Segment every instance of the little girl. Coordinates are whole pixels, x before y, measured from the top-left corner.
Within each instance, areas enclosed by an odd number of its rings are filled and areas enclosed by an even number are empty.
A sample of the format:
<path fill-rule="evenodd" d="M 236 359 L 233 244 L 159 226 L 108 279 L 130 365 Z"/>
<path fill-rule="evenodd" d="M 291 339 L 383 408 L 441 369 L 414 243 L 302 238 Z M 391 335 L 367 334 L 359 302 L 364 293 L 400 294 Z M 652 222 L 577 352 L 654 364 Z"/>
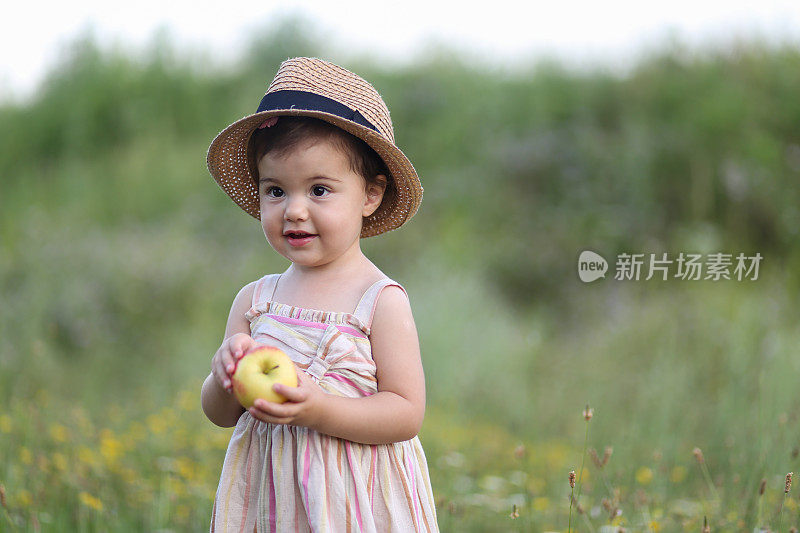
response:
<path fill-rule="evenodd" d="M 264 532 L 439 531 L 425 454 L 417 435 L 425 412 L 425 385 L 416 330 L 406 291 L 377 268 L 361 251 L 360 239 L 398 228 L 415 214 L 422 198 L 422 187 L 411 163 L 396 145 L 388 109 L 376 90 L 362 78 L 336 65 L 314 58 L 295 58 L 283 62 L 255 113 L 231 124 L 214 139 L 208 151 L 208 168 L 220 187 L 245 211 L 260 221 L 269 245 L 292 263 L 283 273 L 267 275 L 243 287 L 232 304 L 224 339 L 211 361 L 211 372 L 202 387 L 202 407 L 209 420 L 222 427 L 235 427 L 227 450 L 212 512 L 211 531 Z M 243 409 L 231 393 L 231 378 L 237 361 L 262 343 L 284 350 L 297 365 L 298 388 L 275 384 L 273 390 L 289 399 L 283 405 L 258 399 L 250 410 Z"/>

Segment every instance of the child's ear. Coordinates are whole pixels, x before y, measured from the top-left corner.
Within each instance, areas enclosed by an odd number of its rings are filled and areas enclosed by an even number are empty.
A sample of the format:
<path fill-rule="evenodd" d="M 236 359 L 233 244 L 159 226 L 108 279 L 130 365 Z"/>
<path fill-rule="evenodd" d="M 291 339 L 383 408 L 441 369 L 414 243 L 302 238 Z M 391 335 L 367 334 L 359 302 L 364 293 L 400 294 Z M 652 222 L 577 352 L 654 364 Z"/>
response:
<path fill-rule="evenodd" d="M 368 182 L 366 185 L 366 199 L 362 213 L 362 217 L 367 217 L 374 213 L 381 203 L 386 188 L 387 182 L 385 175 L 380 174 L 375 177 L 375 182 Z"/>

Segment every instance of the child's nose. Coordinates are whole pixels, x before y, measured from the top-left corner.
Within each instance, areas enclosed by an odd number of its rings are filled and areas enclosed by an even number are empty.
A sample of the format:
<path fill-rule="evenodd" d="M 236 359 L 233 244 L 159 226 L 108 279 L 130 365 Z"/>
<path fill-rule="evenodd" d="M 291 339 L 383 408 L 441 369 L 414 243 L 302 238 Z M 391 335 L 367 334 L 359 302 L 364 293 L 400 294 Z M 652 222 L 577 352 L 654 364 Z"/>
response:
<path fill-rule="evenodd" d="M 285 204 L 284 217 L 285 219 L 290 221 L 307 219 L 308 215 L 308 211 L 303 198 L 296 197 L 288 199 Z"/>

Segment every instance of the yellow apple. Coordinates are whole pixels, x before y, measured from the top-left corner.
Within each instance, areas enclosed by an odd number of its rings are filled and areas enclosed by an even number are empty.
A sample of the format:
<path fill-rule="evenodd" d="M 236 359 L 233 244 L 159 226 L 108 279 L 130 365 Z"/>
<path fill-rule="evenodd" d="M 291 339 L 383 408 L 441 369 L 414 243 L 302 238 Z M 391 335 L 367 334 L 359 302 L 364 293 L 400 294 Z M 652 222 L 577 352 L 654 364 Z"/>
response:
<path fill-rule="evenodd" d="M 284 403 L 288 399 L 275 392 L 272 387 L 276 383 L 281 383 L 287 386 L 297 387 L 298 382 L 295 364 L 286 353 L 277 348 L 269 346 L 263 346 L 247 353 L 238 361 L 234 373 L 231 378 L 234 394 L 239 402 L 245 409 L 249 409 L 258 398 L 277 403 Z"/>

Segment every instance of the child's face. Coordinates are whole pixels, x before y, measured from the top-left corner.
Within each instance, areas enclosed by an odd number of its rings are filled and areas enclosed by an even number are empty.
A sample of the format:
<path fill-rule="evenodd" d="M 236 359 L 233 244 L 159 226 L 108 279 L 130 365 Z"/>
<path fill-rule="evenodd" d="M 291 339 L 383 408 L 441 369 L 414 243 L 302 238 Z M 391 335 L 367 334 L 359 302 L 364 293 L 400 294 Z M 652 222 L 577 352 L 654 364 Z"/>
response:
<path fill-rule="evenodd" d="M 373 213 L 379 206 L 384 190 L 376 185 L 365 186 L 364 178 L 350 169 L 349 159 L 328 141 L 308 141 L 298 146 L 282 159 L 269 153 L 260 159 L 258 166 L 260 179 L 259 191 L 262 226 L 267 240 L 275 250 L 298 266 L 312 267 L 344 263 L 360 255 L 360 237 L 362 218 Z M 308 234 L 304 238 L 294 234 L 296 232 Z"/>

